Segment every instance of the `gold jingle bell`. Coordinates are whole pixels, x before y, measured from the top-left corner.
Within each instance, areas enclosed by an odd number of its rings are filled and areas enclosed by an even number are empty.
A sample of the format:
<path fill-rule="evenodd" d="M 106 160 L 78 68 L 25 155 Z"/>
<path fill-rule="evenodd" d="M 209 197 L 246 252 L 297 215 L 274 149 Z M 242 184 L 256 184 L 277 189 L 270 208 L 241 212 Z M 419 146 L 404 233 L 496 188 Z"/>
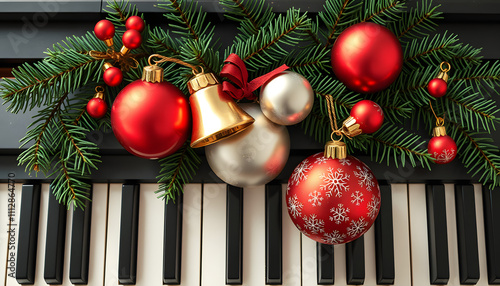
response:
<path fill-rule="evenodd" d="M 233 100 L 230 95 L 223 91 L 222 84 L 219 83 L 214 74 L 210 73 L 204 73 L 203 71 L 194 76 L 187 84 L 189 91 L 191 95 L 189 99 L 192 113 L 193 124 L 191 142 L 190 146 L 193 148 L 203 147 L 212 144 L 236 134 L 244 130 L 254 122 L 254 118 L 240 108 Z"/>

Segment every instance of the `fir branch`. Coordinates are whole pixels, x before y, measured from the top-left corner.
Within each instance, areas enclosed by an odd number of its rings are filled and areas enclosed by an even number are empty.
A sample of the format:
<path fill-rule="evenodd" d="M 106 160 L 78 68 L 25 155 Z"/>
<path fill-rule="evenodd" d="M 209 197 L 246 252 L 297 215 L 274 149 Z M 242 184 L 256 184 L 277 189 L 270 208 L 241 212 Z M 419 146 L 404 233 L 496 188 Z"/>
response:
<path fill-rule="evenodd" d="M 396 0 L 379 0 L 375 1 L 364 1 L 364 18 L 361 22 L 373 21 L 374 22 L 381 25 L 384 25 L 388 22 L 399 21 L 401 18 L 401 14 L 406 7 L 404 4 L 404 1 Z"/>
<path fill-rule="evenodd" d="M 274 14 L 270 5 L 266 5 L 265 0 L 255 0 L 251 1 L 239 0 L 221 0 L 218 2 L 222 5 L 225 12 L 224 16 L 229 19 L 240 23 L 238 29 L 241 33 L 237 35 L 237 39 L 243 41 L 254 35 L 256 35 L 263 26 L 274 19 Z"/>
<path fill-rule="evenodd" d="M 135 5 L 130 4 L 128 0 L 124 1 L 117 2 L 116 0 L 113 0 L 113 2 L 109 1 L 106 6 L 110 9 L 103 9 L 103 11 L 107 13 L 107 19 L 111 21 L 115 26 L 120 27 L 125 27 L 126 22 L 129 17 L 138 15 L 139 12 Z"/>
<path fill-rule="evenodd" d="M 280 62 L 282 58 L 289 54 L 282 46 L 294 46 L 299 45 L 301 38 L 308 36 L 306 30 L 310 28 L 310 21 L 305 14 L 300 14 L 298 10 L 290 9 L 285 16 L 281 15 L 271 22 L 257 34 L 244 41 L 237 39 L 233 45 L 225 51 L 225 57 L 232 53 L 238 54 L 246 63 L 250 72 L 267 68 L 276 62 Z"/>
<path fill-rule="evenodd" d="M 326 37 L 326 42 L 325 49 L 329 47 L 334 41 L 337 36 L 345 29 L 359 20 L 360 15 L 362 10 L 362 2 L 354 0 L 344 0 L 340 1 L 332 0 L 327 0 L 324 5 L 324 11 L 319 12 L 318 16 L 322 21 L 328 29 L 328 33 L 323 35 Z"/>
<path fill-rule="evenodd" d="M 500 94 L 498 91 L 498 87 L 500 87 L 500 62 L 498 61 L 493 62 L 487 61 L 476 66 L 463 69 L 455 70 L 451 75 L 450 80 L 451 84 L 458 84 L 463 83 L 467 86 L 471 86 L 474 90 L 479 92 L 483 97 L 490 94 L 490 92 L 495 92 L 496 94 Z"/>
<path fill-rule="evenodd" d="M 84 209 L 86 200 L 90 200 L 88 189 L 89 190 L 91 186 L 84 181 L 89 179 L 89 175 L 82 176 L 79 171 L 74 168 L 71 160 L 65 159 L 62 154 L 56 154 L 58 157 L 58 163 L 53 174 L 55 177 L 51 184 L 51 188 L 57 200 L 66 205 L 68 210 L 72 202 L 77 207 Z"/>
<path fill-rule="evenodd" d="M 189 182 L 195 174 L 197 169 L 201 163 L 200 159 L 193 149 L 189 146 L 189 142 L 186 142 L 176 153 L 160 160 L 161 169 L 159 174 L 157 177 L 159 185 L 160 183 L 159 189 L 154 193 L 159 194 L 158 197 L 164 199 L 166 203 L 170 200 L 175 200 L 176 196 L 182 192 L 183 186 Z"/>
<path fill-rule="evenodd" d="M 175 57 L 180 55 L 180 47 L 179 42 L 172 38 L 169 32 L 162 29 L 158 27 L 153 28 L 155 29 L 150 30 L 150 37 L 148 42 L 149 44 L 155 52 L 163 55 L 171 57 Z"/>
<path fill-rule="evenodd" d="M 433 6 L 432 0 L 422 0 L 422 2 L 417 2 L 415 8 L 411 8 L 408 12 L 402 13 L 401 20 L 391 23 L 390 26 L 391 31 L 401 40 L 422 38 L 428 36 L 430 31 L 434 31 L 437 25 L 435 21 L 443 18 L 441 12 L 437 11 L 440 5 Z"/>
<path fill-rule="evenodd" d="M 205 21 L 206 17 L 206 12 L 202 11 L 202 8 L 195 1 L 177 0 L 162 0 L 164 3 L 160 3 L 156 6 L 166 11 L 165 17 L 169 20 L 174 22 L 175 24 L 169 25 L 175 29 L 173 32 L 185 38 L 197 40 L 204 35 L 213 36 L 213 26 Z"/>

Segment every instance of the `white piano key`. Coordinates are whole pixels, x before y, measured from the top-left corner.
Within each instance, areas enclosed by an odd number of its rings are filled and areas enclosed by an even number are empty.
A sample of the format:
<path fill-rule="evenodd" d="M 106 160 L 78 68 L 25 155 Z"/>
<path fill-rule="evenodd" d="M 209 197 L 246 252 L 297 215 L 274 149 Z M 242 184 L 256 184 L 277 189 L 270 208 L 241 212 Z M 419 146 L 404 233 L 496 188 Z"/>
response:
<path fill-rule="evenodd" d="M 425 184 L 409 184 L 408 188 L 409 198 L 409 209 L 411 241 L 412 273 L 412 284 L 407 285 L 420 285 L 418 286 L 430 285 L 429 263 L 428 242 L 426 204 L 426 195 Z M 396 274 L 398 270 L 396 267 Z M 394 217 L 398 217 L 396 214 Z"/>
<path fill-rule="evenodd" d="M 11 229 L 13 232 L 15 240 L 13 243 L 9 244 L 8 254 L 9 260 L 13 256 L 16 260 L 17 264 L 17 244 L 19 237 L 18 238 L 19 232 L 19 220 L 21 209 L 20 210 L 22 194 L 22 189 L 23 183 L 18 183 L 20 184 L 15 184 L 15 188 L 14 192 L 15 196 L 15 214 L 11 223 Z M 11 271 L 12 270 L 7 269 L 6 286 L 13 286 L 18 285 L 15 276 L 15 270 Z M 7 213 L 4 214 L 7 216 Z"/>
<path fill-rule="evenodd" d="M 122 184 L 109 184 L 108 209 L 107 228 L 105 272 L 104 284 L 107 286 L 111 286 L 118 285 L 118 265 L 119 251 L 121 206 Z"/>
<path fill-rule="evenodd" d="M 341 244 L 339 245 L 335 245 L 334 248 L 334 256 L 335 276 L 334 285 L 337 286 L 343 286 L 347 285 L 346 261 L 346 246 L 345 244 Z"/>
<path fill-rule="evenodd" d="M 312 286 L 317 285 L 317 272 L 316 249 L 316 241 L 309 238 L 303 234 L 301 234 L 302 248 L 302 286 Z M 337 270 L 335 267 L 335 274 L 337 274 Z M 334 281 L 337 282 L 337 280 Z"/>
<path fill-rule="evenodd" d="M 162 285 L 163 256 L 161 251 L 163 243 L 164 209 L 164 201 L 157 198 L 154 192 L 159 189 L 157 184 L 141 184 L 140 188 L 139 209 L 138 245 L 137 258 L 137 272 L 136 285 L 146 286 L 153 285 Z"/>
<path fill-rule="evenodd" d="M 289 216 L 288 213 L 286 201 L 286 193 L 287 185 L 283 184 L 282 203 L 282 238 L 283 256 L 282 260 L 283 264 L 283 285 L 296 286 L 301 286 L 301 255 L 300 251 L 301 245 L 301 233 L 295 226 Z"/>
<path fill-rule="evenodd" d="M 364 285 L 377 285 L 376 272 L 376 268 L 375 233 L 375 228 L 373 224 L 372 226 L 364 235 L 365 265 L 365 278 Z"/>
<path fill-rule="evenodd" d="M 201 286 L 214 286 L 225 285 L 225 275 L 224 271 L 225 267 L 225 248 L 226 218 L 226 185 L 222 184 L 204 184 L 203 189 L 203 217 L 202 236 L 202 253 Z M 252 238 L 246 236 L 244 231 L 244 242 Z M 244 248 L 243 253 L 243 257 L 247 254 Z M 264 246 L 261 251 L 264 253 Z M 264 237 L 264 232 L 262 232 L 262 237 Z M 261 267 L 264 271 L 264 266 Z M 244 265 L 247 264 L 245 260 Z"/>
<path fill-rule="evenodd" d="M 394 242 L 395 276 L 394 285 L 401 286 L 411 285 L 410 240 L 408 218 L 409 218 L 408 203 L 408 184 L 391 184 L 392 196 L 393 226 Z M 420 207 L 423 211 L 425 216 L 425 193 L 424 190 L 425 186 L 423 186 L 422 191 L 424 202 L 423 200 L 424 205 Z M 426 225 L 426 216 L 420 218 Z M 425 242 L 427 242 L 427 237 L 425 237 Z M 428 268 L 427 263 L 424 266 Z M 427 254 L 427 249 L 424 250 Z"/>
<path fill-rule="evenodd" d="M 449 265 L 449 269 L 450 273 L 449 278 L 448 285 L 460 285 L 459 268 L 458 244 L 457 237 L 457 228 L 455 200 L 455 188 L 454 184 L 444 184 L 445 190 L 446 209 L 447 227 L 448 245 Z"/>
<path fill-rule="evenodd" d="M 187 286 L 200 284 L 200 258 L 201 252 L 200 248 L 201 230 L 201 219 L 202 207 L 201 202 L 202 197 L 201 184 L 189 184 L 184 186 L 183 206 L 182 235 L 181 270 L 181 285 Z M 220 252 L 218 256 L 223 256 Z"/>
<path fill-rule="evenodd" d="M 256 187 L 252 187 L 244 188 L 243 193 L 243 281 L 242 285 L 249 286 L 265 285 L 265 197 L 265 186 L 258 186 Z"/>
<path fill-rule="evenodd" d="M 45 250 L 46 238 L 47 225 L 48 207 L 48 200 L 50 195 L 52 195 L 50 191 L 50 184 L 42 184 L 41 187 L 40 201 L 39 218 L 38 230 L 37 249 L 35 277 L 35 285 L 47 285 L 44 279 Z"/>
<path fill-rule="evenodd" d="M 485 233 L 484 223 L 483 202 L 483 193 L 481 184 L 474 184 L 475 201 L 476 215 L 476 221 L 478 240 L 478 254 L 479 262 L 480 276 L 476 286 L 484 286 L 488 285 L 487 260 L 486 256 Z"/>

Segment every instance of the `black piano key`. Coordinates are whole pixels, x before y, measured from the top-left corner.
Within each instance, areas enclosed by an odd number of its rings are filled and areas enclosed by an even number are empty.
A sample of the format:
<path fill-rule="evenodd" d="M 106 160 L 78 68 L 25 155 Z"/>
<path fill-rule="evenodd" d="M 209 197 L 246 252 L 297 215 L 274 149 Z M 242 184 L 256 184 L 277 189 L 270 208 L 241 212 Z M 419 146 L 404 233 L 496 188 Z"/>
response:
<path fill-rule="evenodd" d="M 488 280 L 489 284 L 500 284 L 500 207 L 500 188 L 496 188 L 492 190 L 485 187 L 483 187 L 483 200 L 484 212 L 486 252 L 487 258 Z"/>
<path fill-rule="evenodd" d="M 181 265 L 182 233 L 182 212 L 183 196 L 181 194 L 177 196 L 175 203 L 171 200 L 165 205 L 164 220 L 164 245 L 163 252 L 164 250 L 163 259 L 163 284 L 178 285 L 181 283 Z"/>
<path fill-rule="evenodd" d="M 334 284 L 334 246 L 320 243 L 316 243 L 317 253 L 317 285 L 330 285 Z"/>
<path fill-rule="evenodd" d="M 353 241 L 346 244 L 346 280 L 348 285 L 360 285 L 364 283 L 365 275 L 365 270 L 364 247 L 364 236 L 362 236 L 357 239 Z"/>
<path fill-rule="evenodd" d="M 243 189 L 231 185 L 227 185 L 226 214 L 226 271 L 225 269 L 226 277 L 226 285 L 242 285 L 242 251 L 243 243 L 242 245 L 243 233 Z"/>
<path fill-rule="evenodd" d="M 92 203 L 90 200 L 86 200 L 84 210 L 81 209 L 75 206 L 73 214 L 71 238 L 70 261 L 69 278 L 72 284 L 87 284 L 89 272 L 89 260 L 91 225 Z M 89 191 L 89 197 L 92 198 L 92 188 Z"/>
<path fill-rule="evenodd" d="M 62 280 L 64 256 L 66 229 L 66 221 L 67 211 L 66 206 L 60 204 L 53 194 L 49 194 L 48 205 L 47 226 L 46 239 L 45 254 L 44 277 L 47 284 L 62 284 Z"/>
<path fill-rule="evenodd" d="M 279 184 L 266 184 L 266 197 L 265 202 L 266 212 L 265 216 L 266 220 L 266 278 L 266 285 L 278 285 L 282 284 L 282 209 L 281 205 L 282 195 L 282 186 Z"/>
<path fill-rule="evenodd" d="M 471 184 L 467 185 L 455 185 L 455 192 L 456 215 L 457 225 L 457 237 L 458 247 L 460 280 L 461 284 L 476 284 L 480 277 L 479 266 L 477 233 L 474 188 Z"/>
<path fill-rule="evenodd" d="M 447 284 L 449 279 L 449 263 L 448 250 L 447 233 L 446 210 L 446 206 L 444 185 L 440 184 L 433 185 L 429 184 L 426 187 L 426 193 L 427 215 L 429 256 L 430 284 Z"/>
<path fill-rule="evenodd" d="M 378 216 L 375 221 L 375 241 L 376 263 L 376 272 L 377 284 L 382 285 L 387 285 L 394 284 L 395 273 L 394 256 L 393 220 L 392 213 L 392 204 L 391 185 L 380 185 L 381 197 L 381 207 Z"/>
<path fill-rule="evenodd" d="M 35 280 L 36 258 L 39 217 L 40 199 L 40 185 L 22 185 L 21 211 L 19 221 L 18 247 L 17 252 L 17 258 L 16 279 L 19 284 L 34 284 Z"/>
<path fill-rule="evenodd" d="M 123 284 L 128 285 L 135 284 L 136 279 L 137 261 L 138 222 L 139 208 L 139 185 L 134 185 L 124 184 L 122 188 L 121 222 L 120 229 L 119 262 L 118 260 L 119 267 L 118 274 L 119 284 Z"/>

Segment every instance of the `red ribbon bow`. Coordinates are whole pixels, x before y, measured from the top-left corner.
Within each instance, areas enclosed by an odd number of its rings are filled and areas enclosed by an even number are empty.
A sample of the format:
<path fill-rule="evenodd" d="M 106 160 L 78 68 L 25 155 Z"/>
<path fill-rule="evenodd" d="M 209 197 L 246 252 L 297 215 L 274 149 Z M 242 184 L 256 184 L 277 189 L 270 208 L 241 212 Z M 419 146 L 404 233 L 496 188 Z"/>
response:
<path fill-rule="evenodd" d="M 223 90 L 229 94 L 234 98 L 238 100 L 245 98 L 252 100 L 257 97 L 252 93 L 268 81 L 271 78 L 289 68 L 287 65 L 283 65 L 272 71 L 266 74 L 256 78 L 249 82 L 248 81 L 248 72 L 242 59 L 237 55 L 233 53 L 228 56 L 224 63 L 225 63 L 220 75 L 227 78 L 235 84 L 236 86 L 226 81 L 223 82 Z"/>

